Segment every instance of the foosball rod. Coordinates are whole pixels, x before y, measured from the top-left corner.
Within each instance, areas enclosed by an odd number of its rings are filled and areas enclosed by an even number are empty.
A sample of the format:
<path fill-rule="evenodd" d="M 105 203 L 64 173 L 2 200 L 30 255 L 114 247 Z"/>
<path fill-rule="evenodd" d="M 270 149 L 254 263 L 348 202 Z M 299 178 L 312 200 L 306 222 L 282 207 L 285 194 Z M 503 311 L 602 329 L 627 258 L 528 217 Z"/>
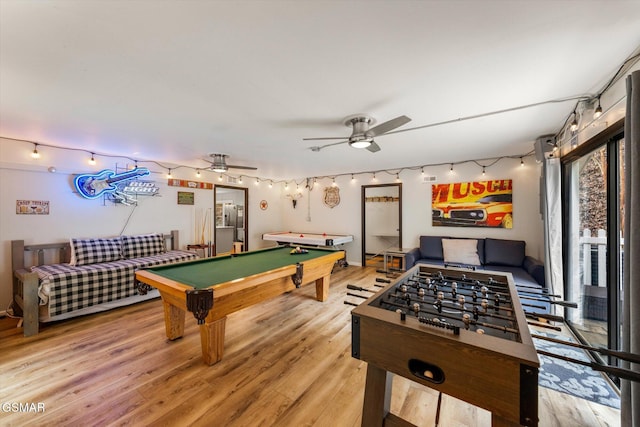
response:
<path fill-rule="evenodd" d="M 594 362 L 589 362 L 560 355 L 541 350 L 536 350 L 539 354 L 577 364 L 590 367 L 594 370 L 611 374 L 622 379 L 638 382 L 640 382 L 640 373 L 626 369 L 598 363 Z"/>
<path fill-rule="evenodd" d="M 505 326 L 497 325 L 485 322 L 475 321 L 477 320 L 470 319 L 470 324 L 473 324 L 475 326 L 480 326 L 498 330 L 505 332 L 510 332 L 519 335 L 519 331 L 513 328 L 510 328 Z M 455 320 L 463 324 L 463 320 L 459 317 L 437 312 L 437 310 L 434 312 L 428 310 L 424 310 L 420 309 L 419 312 L 430 315 L 438 317 L 442 317 Z M 400 304 L 389 301 L 380 301 L 380 304 L 387 304 L 401 309 L 405 309 L 409 312 L 415 312 L 408 307 Z"/>
<path fill-rule="evenodd" d="M 558 326 L 555 326 L 543 323 L 530 321 L 527 321 L 527 324 L 532 326 L 550 329 L 557 331 L 562 331 L 562 328 Z"/>
<path fill-rule="evenodd" d="M 349 301 L 344 301 L 345 306 L 346 305 L 354 306 L 358 306 L 360 305 Z"/>
<path fill-rule="evenodd" d="M 373 293 L 377 293 L 379 291 L 375 289 L 370 289 L 354 285 L 348 284 L 347 287 L 347 289 L 360 291 L 364 291 Z"/>
<path fill-rule="evenodd" d="M 538 318 L 542 318 L 548 320 L 559 322 L 564 322 L 564 318 L 560 316 L 545 313 L 541 313 L 524 311 L 526 317 L 535 319 Z"/>
<path fill-rule="evenodd" d="M 456 306 L 456 304 L 460 304 L 457 301 L 449 299 L 440 300 L 443 304 L 447 302 L 446 306 L 442 305 L 442 309 L 456 310 L 462 313 L 468 313 L 475 314 L 473 310 L 469 310 L 463 307 Z M 502 315 L 495 313 L 489 313 L 487 309 L 487 311 L 477 311 L 478 316 L 488 317 L 492 317 L 498 319 L 510 321 L 514 320 L 514 316 L 508 316 Z M 406 302 L 417 303 L 421 305 L 425 304 L 429 306 L 434 306 L 437 302 L 421 301 L 422 300 L 409 299 L 408 301 L 404 300 Z M 386 296 L 392 297 L 399 301 L 404 299 L 400 297 L 396 294 Z M 411 311 L 413 311 L 413 307 L 407 304 L 406 308 Z M 466 302 L 464 304 L 470 304 L 472 303 Z M 509 312 L 513 312 L 510 309 Z"/>
<path fill-rule="evenodd" d="M 553 304 L 571 308 L 578 308 L 578 307 L 577 303 L 568 301 L 548 300 L 546 300 L 542 298 L 528 297 L 528 296 L 519 295 L 519 299 L 531 300 L 535 301 L 546 302 L 550 304 Z"/>
<path fill-rule="evenodd" d="M 532 338 L 539 339 L 556 343 L 569 346 L 586 350 L 593 351 L 618 358 L 627 361 L 634 363 L 640 363 L 640 355 L 601 347 L 594 347 L 575 342 L 571 342 L 555 338 L 543 336 L 542 335 L 532 334 Z"/>

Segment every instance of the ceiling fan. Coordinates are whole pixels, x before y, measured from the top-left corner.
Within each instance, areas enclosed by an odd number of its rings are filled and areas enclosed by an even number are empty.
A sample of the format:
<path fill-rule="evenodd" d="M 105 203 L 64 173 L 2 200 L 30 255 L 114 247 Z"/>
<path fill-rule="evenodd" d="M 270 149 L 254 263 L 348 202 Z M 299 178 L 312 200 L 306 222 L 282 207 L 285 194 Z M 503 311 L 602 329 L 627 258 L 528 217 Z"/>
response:
<path fill-rule="evenodd" d="M 257 170 L 257 168 L 255 167 L 232 165 L 226 164 L 226 158 L 230 156 L 224 154 L 210 153 L 209 157 L 213 158 L 213 161 L 207 159 L 203 159 L 211 164 L 210 170 L 221 173 L 226 171 L 230 168 L 234 169 Z"/>
<path fill-rule="evenodd" d="M 353 128 L 352 134 L 344 141 L 345 137 L 330 137 L 308 138 L 303 138 L 303 140 L 320 140 L 343 139 L 343 141 L 328 144 L 321 146 L 311 147 L 311 151 L 320 151 L 320 149 L 330 146 L 346 143 L 355 148 L 365 148 L 371 152 L 381 151 L 379 145 L 374 141 L 374 137 L 383 135 L 411 121 L 409 117 L 403 115 L 382 123 L 373 127 L 369 127 L 376 123 L 372 117 L 361 114 L 346 117 L 343 122 L 345 126 Z"/>

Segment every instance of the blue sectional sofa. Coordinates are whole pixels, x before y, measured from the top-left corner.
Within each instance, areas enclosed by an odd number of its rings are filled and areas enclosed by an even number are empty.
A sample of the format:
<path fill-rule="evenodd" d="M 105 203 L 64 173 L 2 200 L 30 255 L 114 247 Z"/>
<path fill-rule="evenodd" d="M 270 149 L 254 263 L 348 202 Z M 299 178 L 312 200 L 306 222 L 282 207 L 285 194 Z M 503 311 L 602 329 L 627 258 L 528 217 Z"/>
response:
<path fill-rule="evenodd" d="M 407 270 L 420 262 L 435 265 L 442 265 L 446 264 L 469 266 L 473 265 L 478 269 L 492 270 L 512 273 L 515 284 L 524 287 L 538 288 L 540 292 L 546 289 L 544 267 L 542 262 L 525 254 L 526 243 L 524 241 L 487 238 L 467 239 L 439 236 L 420 236 L 419 240 L 420 246 L 411 250 L 405 257 Z M 473 241 L 478 241 L 474 245 Z"/>

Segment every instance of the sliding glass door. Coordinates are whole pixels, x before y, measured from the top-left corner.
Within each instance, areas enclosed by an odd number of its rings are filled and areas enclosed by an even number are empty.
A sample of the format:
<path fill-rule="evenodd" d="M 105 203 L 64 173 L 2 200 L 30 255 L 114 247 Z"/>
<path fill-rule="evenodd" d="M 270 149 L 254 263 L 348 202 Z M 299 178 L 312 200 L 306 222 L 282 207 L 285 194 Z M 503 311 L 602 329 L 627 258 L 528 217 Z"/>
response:
<path fill-rule="evenodd" d="M 593 346 L 620 349 L 622 285 L 622 262 L 624 251 L 623 220 L 624 198 L 624 158 L 621 122 L 616 128 L 585 143 L 563 158 L 563 172 L 565 263 L 565 292 L 567 299 L 578 303 L 578 309 L 569 309 L 565 312 L 568 325 L 585 344 Z M 616 364 L 615 359 L 606 362 Z"/>

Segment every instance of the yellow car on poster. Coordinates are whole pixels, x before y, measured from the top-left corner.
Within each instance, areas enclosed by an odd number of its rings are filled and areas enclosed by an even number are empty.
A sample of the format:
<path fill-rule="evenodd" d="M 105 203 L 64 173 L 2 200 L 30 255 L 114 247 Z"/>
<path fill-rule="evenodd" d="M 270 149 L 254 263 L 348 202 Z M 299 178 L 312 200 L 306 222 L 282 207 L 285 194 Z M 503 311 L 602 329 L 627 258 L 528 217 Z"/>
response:
<path fill-rule="evenodd" d="M 512 193 L 502 194 L 492 194 L 481 198 L 473 202 L 461 202 L 457 203 L 453 202 L 435 203 L 432 207 L 432 217 L 433 225 L 445 225 L 487 227 L 499 227 L 511 229 L 513 225 L 512 210 Z"/>

